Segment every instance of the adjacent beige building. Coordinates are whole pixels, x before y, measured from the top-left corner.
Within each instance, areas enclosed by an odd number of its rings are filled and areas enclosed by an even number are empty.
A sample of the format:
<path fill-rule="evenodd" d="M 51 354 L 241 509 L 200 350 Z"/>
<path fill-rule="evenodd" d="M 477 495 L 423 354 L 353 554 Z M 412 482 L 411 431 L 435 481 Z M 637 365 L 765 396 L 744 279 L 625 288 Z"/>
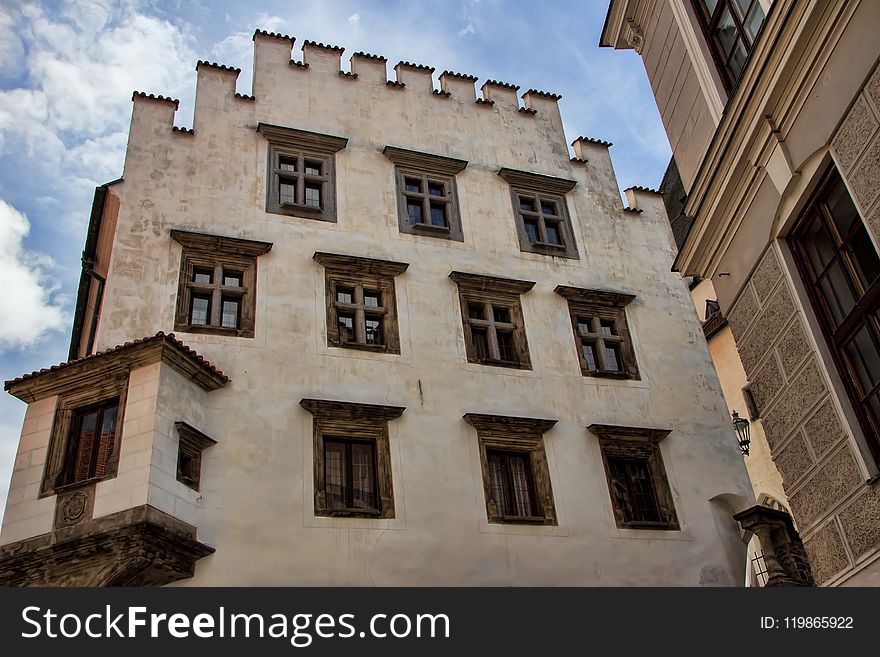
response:
<path fill-rule="evenodd" d="M 745 535 L 731 517 L 755 503 L 688 287 L 670 268 L 677 251 L 661 195 L 647 189 L 627 189 L 630 207 L 623 208 L 606 143 L 578 137 L 571 157 L 554 94 L 487 80 L 477 95 L 474 77 L 445 70 L 435 90 L 432 68 L 400 61 L 389 80 L 384 58 L 356 52 L 341 71 L 342 48 L 307 41 L 296 51 L 291 37 L 258 31 L 254 36 L 253 97 L 236 93 L 237 69 L 200 61 L 193 128 L 174 127 L 176 100 L 136 92 L 123 178 L 98 189 L 87 242 L 69 362 L 7 382 L 5 388 L 28 405 L 0 539 L 0 579 L 9 584 L 371 585 L 741 585 L 746 570 Z"/>
<path fill-rule="evenodd" d="M 880 261 L 877 250 L 880 227 L 880 75 L 878 71 L 880 3 L 867 0 L 612 0 L 600 44 L 641 54 L 674 153 L 663 187 L 680 248 L 674 268 L 684 276 L 701 279 L 728 321 L 732 340 L 718 338 L 718 349 L 710 344 L 730 411 L 744 408 L 741 386 L 748 385 L 760 420 L 752 423 L 781 477 L 785 496 L 774 498 L 791 511 L 807 552 L 815 581 L 824 585 L 880 585 L 880 493 L 877 483 L 880 460 L 880 319 Z M 761 451 L 746 457 L 756 490 L 776 488 L 775 477 Z M 774 551 L 774 538 L 762 536 L 763 549 Z"/>

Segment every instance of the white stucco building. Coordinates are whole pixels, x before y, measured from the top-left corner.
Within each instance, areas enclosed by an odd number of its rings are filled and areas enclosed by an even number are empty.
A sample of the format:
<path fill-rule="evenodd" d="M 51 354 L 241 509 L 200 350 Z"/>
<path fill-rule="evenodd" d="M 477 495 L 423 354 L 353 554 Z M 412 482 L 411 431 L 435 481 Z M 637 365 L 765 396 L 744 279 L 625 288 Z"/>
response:
<path fill-rule="evenodd" d="M 89 232 L 69 363 L 5 383 L 8 391 L 28 404 L 0 540 L 0 579 L 11 584 L 374 585 L 740 585 L 744 577 L 745 543 L 731 515 L 755 502 L 697 316 L 682 277 L 670 271 L 676 250 L 661 196 L 651 190 L 630 188 L 623 208 L 606 142 L 580 137 L 571 158 L 555 95 L 517 87 L 489 80 L 475 93 L 475 77 L 444 71 L 435 90 L 432 68 L 401 62 L 388 80 L 384 58 L 357 52 L 343 73 L 340 48 L 307 41 L 292 54 L 293 38 L 257 31 L 252 98 L 235 93 L 238 70 L 200 61 L 193 129 L 174 128 L 176 101 L 136 92 L 123 178 L 98 189 Z"/>

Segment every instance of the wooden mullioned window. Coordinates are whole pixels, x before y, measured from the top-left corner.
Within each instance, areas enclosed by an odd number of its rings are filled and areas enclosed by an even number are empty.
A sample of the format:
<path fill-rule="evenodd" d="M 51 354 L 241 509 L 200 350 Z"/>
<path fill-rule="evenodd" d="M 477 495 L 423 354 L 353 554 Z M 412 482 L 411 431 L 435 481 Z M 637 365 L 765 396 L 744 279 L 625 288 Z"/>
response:
<path fill-rule="evenodd" d="M 822 331 L 867 441 L 872 457 L 880 466 L 880 258 L 863 221 L 838 172 L 834 169 L 826 177 L 817 190 L 788 239 Z"/>
<path fill-rule="evenodd" d="M 456 187 L 456 175 L 465 169 L 467 161 L 388 146 L 382 151 L 395 165 L 395 181 L 397 190 L 399 227 L 400 232 L 463 241 L 463 234 Z"/>
<path fill-rule="evenodd" d="M 522 171 L 502 168 L 498 173 L 510 186 L 520 248 L 525 252 L 559 256 L 574 259 L 579 258 L 574 233 L 564 196 L 576 186 L 575 181 Z"/>
<path fill-rule="evenodd" d="M 332 346 L 399 354 L 400 346 L 394 278 L 407 270 L 408 264 L 346 255 L 317 252 L 312 257 L 325 268 L 325 281 L 328 345 Z"/>
<path fill-rule="evenodd" d="M 119 410 L 119 398 L 114 398 L 99 405 L 75 410 L 69 445 L 70 457 L 64 476 L 64 484 L 72 484 L 95 478 L 104 478 L 109 472 L 110 459 L 114 452 Z"/>
<path fill-rule="evenodd" d="M 314 507 L 316 515 L 346 517 L 395 518 L 395 512 L 391 458 L 388 433 L 388 421 L 399 417 L 405 411 L 403 407 L 304 398 L 299 402 L 314 418 Z"/>
<path fill-rule="evenodd" d="M 477 430 L 488 520 L 492 523 L 515 523 L 557 525 L 557 520 L 544 443 L 543 435 L 556 424 L 556 420 L 467 413 L 463 418 Z"/>
<path fill-rule="evenodd" d="M 615 521 L 619 528 L 640 529 L 678 530 L 679 526 L 672 495 L 658 444 L 669 434 L 669 430 L 652 429 L 593 424 L 587 428 L 598 437 Z"/>
<path fill-rule="evenodd" d="M 744 70 L 765 19 L 765 14 L 760 0 L 692 0 L 720 76 L 728 94 L 732 93 Z"/>
<path fill-rule="evenodd" d="M 625 308 L 635 297 L 629 294 L 599 290 L 592 290 L 559 285 L 554 291 L 567 300 L 575 339 L 575 345 L 583 376 L 639 379 L 639 374 L 627 321 Z"/>
<path fill-rule="evenodd" d="M 346 138 L 260 123 L 257 130 L 268 140 L 268 161 L 266 203 L 266 211 L 271 213 L 297 216 L 325 221 L 336 221 L 336 177 L 335 154 L 347 145 Z"/>
<path fill-rule="evenodd" d="M 529 352 L 521 306 L 520 295 L 528 291 L 534 286 L 534 282 L 478 275 L 454 271 L 449 276 L 458 284 L 467 358 L 469 362 L 498 366 L 531 369 Z"/>
<path fill-rule="evenodd" d="M 183 421 L 177 421 L 175 425 L 179 438 L 177 469 L 177 480 L 196 491 L 200 489 L 202 462 L 202 452 L 217 443 L 213 439 Z"/>
<path fill-rule="evenodd" d="M 175 230 L 171 230 L 172 237 L 183 246 L 175 326 L 176 331 L 210 333 L 242 337 L 253 337 L 255 328 L 257 258 L 271 250 L 271 243 Z"/>

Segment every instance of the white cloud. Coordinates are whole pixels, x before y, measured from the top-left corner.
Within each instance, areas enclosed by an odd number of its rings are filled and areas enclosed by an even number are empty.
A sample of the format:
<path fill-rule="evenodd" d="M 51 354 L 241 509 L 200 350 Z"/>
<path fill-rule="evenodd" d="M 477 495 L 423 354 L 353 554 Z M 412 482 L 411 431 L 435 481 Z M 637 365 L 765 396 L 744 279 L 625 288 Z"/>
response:
<path fill-rule="evenodd" d="M 353 26 L 357 25 L 360 20 L 360 14 L 356 12 L 348 17 L 348 23 Z"/>
<path fill-rule="evenodd" d="M 31 228 L 26 216 L 4 201 L 0 199 L 0 268 L 4 273 L 4 292 L 7 311 L 0 314 L 0 349 L 26 347 L 35 343 L 47 332 L 66 328 L 68 321 L 67 313 L 62 309 L 64 299 L 60 298 L 58 283 L 47 274 L 54 264 L 47 255 L 30 251 L 24 248 L 23 241 Z"/>

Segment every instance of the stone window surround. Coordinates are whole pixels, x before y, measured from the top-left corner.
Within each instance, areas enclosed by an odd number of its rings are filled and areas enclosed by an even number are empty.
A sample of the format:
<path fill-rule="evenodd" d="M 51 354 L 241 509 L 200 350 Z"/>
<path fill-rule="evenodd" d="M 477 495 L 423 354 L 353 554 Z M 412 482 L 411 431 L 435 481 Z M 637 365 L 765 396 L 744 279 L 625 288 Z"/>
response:
<path fill-rule="evenodd" d="M 467 167 L 468 161 L 409 150 L 386 145 L 382 153 L 395 164 L 395 182 L 398 212 L 399 232 L 458 241 L 464 241 L 456 182 L 456 175 Z M 447 227 L 434 226 L 430 222 L 430 214 L 423 216 L 425 223 L 415 224 L 410 221 L 407 209 L 407 197 L 405 191 L 405 178 L 418 178 L 426 185 L 429 180 L 444 184 L 446 191 L 445 199 Z M 428 198 L 426 189 L 423 197 Z"/>
<path fill-rule="evenodd" d="M 266 212 L 330 222 L 336 222 L 336 177 L 335 154 L 347 146 L 348 138 L 340 137 L 259 122 L 257 130 L 267 141 Z M 289 204 L 280 202 L 280 157 L 296 158 L 300 161 L 305 158 L 322 162 L 322 206 L 318 208 L 302 203 Z M 298 186 L 302 187 L 302 180 L 305 173 L 301 171 L 296 174 Z"/>
<path fill-rule="evenodd" d="M 534 282 L 453 271 L 449 276 L 458 286 L 466 353 L 468 362 L 481 364 L 530 370 L 531 366 L 529 351 L 520 297 L 534 287 Z M 475 343 L 472 337 L 472 323 L 468 318 L 468 307 L 470 303 L 488 303 L 510 309 L 510 322 L 514 327 L 512 332 L 517 361 L 508 361 L 492 358 L 480 358 L 476 351 Z M 489 330 L 487 339 L 491 342 L 493 338 Z"/>
<path fill-rule="evenodd" d="M 39 496 L 45 497 L 80 488 L 91 486 L 100 481 L 111 479 L 117 476 L 129 376 L 128 371 L 107 377 L 99 384 L 75 387 L 66 392 L 59 394 L 54 417 Z M 72 483 L 64 483 L 62 479 L 66 476 L 72 458 L 74 419 L 78 410 L 108 402 L 114 399 L 118 399 L 118 410 L 115 437 L 112 452 L 103 475 Z"/>
<path fill-rule="evenodd" d="M 497 524 L 558 525 L 543 435 L 556 424 L 558 420 L 472 413 L 466 413 L 462 418 L 476 430 L 478 440 L 485 501 L 488 521 Z M 487 450 L 497 450 L 505 452 L 518 452 L 528 455 L 531 469 L 531 477 L 536 498 L 533 502 L 539 513 L 533 517 L 509 517 L 504 514 L 504 510 L 497 507 L 492 495 Z"/>
<path fill-rule="evenodd" d="M 313 416 L 314 492 L 314 512 L 316 516 L 347 517 L 390 519 L 395 517 L 394 490 L 388 428 L 388 422 L 401 416 L 406 407 L 308 398 L 302 398 L 299 404 Z M 348 439 L 367 440 L 375 444 L 376 474 L 379 508 L 375 511 L 356 509 L 329 509 L 326 504 L 324 480 L 324 437 Z"/>
<path fill-rule="evenodd" d="M 200 484 L 202 452 L 206 449 L 216 444 L 215 440 L 183 421 L 176 421 L 175 425 L 179 438 L 177 468 L 176 478 L 180 482 L 195 491 L 199 491 Z M 183 471 L 182 462 L 184 456 L 189 457 L 191 464 L 191 470 L 194 476 L 188 474 Z"/>
<path fill-rule="evenodd" d="M 579 258 L 572 222 L 567 208 L 566 195 L 577 185 L 576 181 L 529 172 L 515 170 L 507 168 L 501 168 L 498 173 L 508 184 L 510 188 L 512 207 L 516 223 L 516 230 L 521 251 L 575 259 Z M 554 202 L 559 210 L 559 233 L 562 241 L 561 245 L 530 241 L 525 228 L 523 217 L 519 210 L 520 206 L 519 196 L 537 197 L 539 204 L 541 199 Z"/>
<path fill-rule="evenodd" d="M 626 314 L 626 307 L 635 299 L 635 295 L 625 293 L 602 290 L 595 290 L 559 285 L 553 290 L 567 301 L 574 335 L 576 351 L 583 376 L 639 380 L 640 377 Z M 578 315 L 586 315 L 614 322 L 616 334 L 620 339 L 615 341 L 619 348 L 622 370 L 615 371 L 602 369 L 590 370 L 582 351 L 582 338 L 578 325 Z M 597 348 L 597 364 L 604 361 Z"/>
<path fill-rule="evenodd" d="M 255 332 L 257 258 L 271 251 L 272 243 L 172 229 L 171 237 L 183 247 L 181 261 L 174 330 L 184 332 L 223 335 L 234 337 L 254 338 Z M 210 287 L 215 325 L 210 317 L 208 325 L 194 325 L 190 323 L 191 299 L 198 285 L 193 282 L 193 269 L 199 267 L 210 268 L 216 273 L 226 266 L 242 274 L 240 288 L 225 288 L 217 282 Z M 239 322 L 237 328 L 219 326 L 222 313 L 221 300 L 226 293 L 235 295 L 239 301 Z"/>
<path fill-rule="evenodd" d="M 680 531 L 681 528 L 676 514 L 675 505 L 665 468 L 659 444 L 672 430 L 597 424 L 592 424 L 586 429 L 597 436 L 605 472 L 612 511 L 616 525 L 620 529 L 663 531 Z M 646 460 L 653 490 L 662 518 L 661 522 L 644 522 L 627 520 L 616 504 L 608 460 L 609 455 L 626 458 Z"/>
<path fill-rule="evenodd" d="M 394 354 L 400 354 L 400 344 L 395 283 L 394 279 L 405 271 L 410 264 L 349 255 L 315 252 L 312 258 L 325 269 L 325 298 L 328 346 Z M 336 287 L 341 284 L 353 289 L 368 288 L 377 290 L 382 294 L 384 307 L 382 326 L 383 345 L 366 344 L 361 342 L 342 342 L 339 333 L 337 319 Z M 355 333 L 359 335 L 364 308 L 356 308 Z"/>

